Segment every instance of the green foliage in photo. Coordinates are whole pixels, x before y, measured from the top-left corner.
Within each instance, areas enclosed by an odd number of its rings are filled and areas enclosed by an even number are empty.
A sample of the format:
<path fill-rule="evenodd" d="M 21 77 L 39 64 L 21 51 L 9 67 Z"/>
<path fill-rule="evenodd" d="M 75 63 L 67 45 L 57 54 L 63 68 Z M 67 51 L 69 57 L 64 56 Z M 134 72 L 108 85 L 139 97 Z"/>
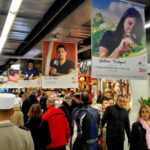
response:
<path fill-rule="evenodd" d="M 128 49 L 130 50 L 122 54 L 119 58 L 123 58 L 130 57 L 134 56 L 137 52 L 139 52 L 145 48 L 146 48 L 146 44 L 147 44 L 146 40 L 146 36 L 144 34 L 143 38 L 142 36 L 141 45 L 134 44 L 131 49 Z"/>
<path fill-rule="evenodd" d="M 113 30 L 115 27 L 116 26 L 112 23 L 108 23 L 110 24 L 106 23 L 106 20 L 105 22 L 104 18 L 101 13 L 97 13 L 95 18 L 92 19 L 92 56 L 98 56 L 99 58 L 99 49 L 100 41 L 102 38 L 104 34 L 107 30 Z M 104 27 L 100 27 L 102 26 L 104 25 Z"/>
<path fill-rule="evenodd" d="M 114 23 L 110 22 L 109 23 L 105 21 L 105 20 L 102 14 L 101 13 L 97 13 L 95 17 L 92 20 L 92 56 L 100 57 L 99 56 L 99 49 L 100 41 L 102 38 L 105 32 L 108 30 L 112 31 L 116 29 L 116 25 Z M 122 54 L 119 58 L 134 57 L 136 53 L 137 53 L 144 49 L 145 47 L 146 49 L 146 36 L 144 35 L 141 41 L 141 45 L 138 45 L 136 44 L 128 51 Z"/>

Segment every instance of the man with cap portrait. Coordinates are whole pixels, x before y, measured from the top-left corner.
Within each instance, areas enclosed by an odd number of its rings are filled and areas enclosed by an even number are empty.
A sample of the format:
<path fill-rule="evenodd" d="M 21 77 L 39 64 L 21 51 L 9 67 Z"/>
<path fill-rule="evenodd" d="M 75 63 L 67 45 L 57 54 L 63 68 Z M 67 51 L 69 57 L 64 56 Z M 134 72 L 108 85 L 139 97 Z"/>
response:
<path fill-rule="evenodd" d="M 22 68 L 20 76 L 25 80 L 31 80 L 35 79 L 39 77 L 39 71 L 34 65 L 34 60 L 28 60 L 28 66 Z"/>
<path fill-rule="evenodd" d="M 14 111 L 15 95 L 6 93 L 4 94 L 0 94 L 0 150 L 34 150 L 33 138 L 32 140 L 32 138 L 29 130 L 25 128 L 24 127 L 20 128 L 11 123 L 10 118 L 12 114 L 13 116 Z"/>

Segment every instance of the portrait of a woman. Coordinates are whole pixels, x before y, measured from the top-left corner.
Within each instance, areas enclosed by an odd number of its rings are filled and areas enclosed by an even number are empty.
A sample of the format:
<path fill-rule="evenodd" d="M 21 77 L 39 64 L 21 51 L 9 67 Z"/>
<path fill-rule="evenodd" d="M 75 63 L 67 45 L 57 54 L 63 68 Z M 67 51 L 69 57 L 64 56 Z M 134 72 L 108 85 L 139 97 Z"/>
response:
<path fill-rule="evenodd" d="M 18 82 L 19 78 L 19 75 L 16 73 L 15 72 L 13 69 L 10 69 L 9 72 L 9 77 L 8 75 L 9 80 L 14 82 Z"/>
<path fill-rule="evenodd" d="M 135 44 L 140 45 L 141 43 L 142 38 L 144 34 L 144 28 L 143 21 L 141 15 L 135 8 L 131 7 L 132 8 L 127 9 L 122 16 L 117 26 L 115 31 L 111 31 L 109 30 L 105 32 L 100 42 L 99 52 L 99 56 L 102 57 L 117 58 L 121 56 L 124 53 L 130 50 L 132 50 L 132 46 Z"/>

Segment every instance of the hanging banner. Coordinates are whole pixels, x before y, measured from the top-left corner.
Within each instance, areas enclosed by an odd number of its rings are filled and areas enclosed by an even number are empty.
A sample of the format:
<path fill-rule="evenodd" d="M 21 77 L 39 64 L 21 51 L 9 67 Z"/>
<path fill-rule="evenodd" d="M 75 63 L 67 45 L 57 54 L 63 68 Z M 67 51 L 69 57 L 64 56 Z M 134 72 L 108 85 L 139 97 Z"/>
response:
<path fill-rule="evenodd" d="M 41 87 L 42 75 L 42 62 L 41 60 L 27 59 L 21 59 L 20 62 L 20 76 L 19 87 L 25 88 L 26 87 Z"/>
<path fill-rule="evenodd" d="M 3 72 L 0 77 L 0 88 L 20 88 L 19 85 L 19 77 L 20 79 L 19 74 L 20 66 L 19 62 L 15 64 L 10 66 L 11 67 L 4 71 Z"/>
<path fill-rule="evenodd" d="M 127 79 L 147 79 L 147 53 L 146 40 L 146 36 L 144 28 L 145 21 L 144 16 L 144 9 L 143 5 L 137 4 L 119 0 L 106 0 L 108 1 L 93 0 L 92 7 L 92 65 L 92 78 L 107 78 L 112 79 L 110 78 Z"/>
<path fill-rule="evenodd" d="M 77 88 L 78 86 L 78 79 L 77 60 L 77 46 L 76 44 L 68 43 L 56 42 L 52 42 L 44 41 L 43 44 L 43 74 L 44 76 L 42 78 L 42 88 Z"/>

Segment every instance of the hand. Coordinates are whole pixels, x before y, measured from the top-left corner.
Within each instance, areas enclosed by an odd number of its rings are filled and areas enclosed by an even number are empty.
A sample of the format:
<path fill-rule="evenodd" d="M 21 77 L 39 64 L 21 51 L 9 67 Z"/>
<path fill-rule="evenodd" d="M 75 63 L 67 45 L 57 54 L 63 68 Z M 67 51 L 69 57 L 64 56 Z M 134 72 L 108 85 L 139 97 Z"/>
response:
<path fill-rule="evenodd" d="M 118 48 L 120 50 L 121 54 L 129 50 L 134 44 L 134 42 L 131 38 L 127 37 L 127 38 L 122 39 L 120 44 Z"/>
<path fill-rule="evenodd" d="M 57 73 L 57 69 L 53 67 L 51 67 L 50 70 L 50 74 L 55 75 Z"/>
<path fill-rule="evenodd" d="M 130 143 L 128 143 L 128 147 L 130 147 Z"/>
<path fill-rule="evenodd" d="M 25 80 L 26 79 L 26 75 L 22 74 L 21 73 L 21 77 Z"/>

